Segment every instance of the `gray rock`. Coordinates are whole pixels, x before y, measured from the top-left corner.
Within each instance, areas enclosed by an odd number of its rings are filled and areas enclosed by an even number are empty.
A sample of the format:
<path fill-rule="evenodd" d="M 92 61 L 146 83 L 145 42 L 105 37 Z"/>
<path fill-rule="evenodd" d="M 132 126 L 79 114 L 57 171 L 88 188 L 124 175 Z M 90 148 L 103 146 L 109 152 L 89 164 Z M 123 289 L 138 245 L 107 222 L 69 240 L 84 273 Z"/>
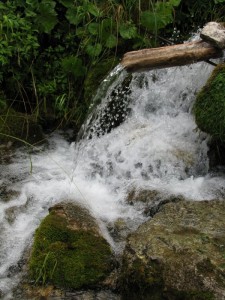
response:
<path fill-rule="evenodd" d="M 128 237 L 126 247 L 123 254 L 123 260 L 121 280 L 121 285 L 124 295 L 124 299 L 216 299 L 225 299 L 225 201 L 216 201 L 205 201 L 199 202 L 183 201 L 165 204 L 157 214 L 153 218 L 142 225 L 133 233 Z"/>
<path fill-rule="evenodd" d="M 225 28 L 221 23 L 213 22 L 208 22 L 204 27 L 200 35 L 201 38 L 205 41 L 216 47 L 221 49 L 225 49 Z"/>

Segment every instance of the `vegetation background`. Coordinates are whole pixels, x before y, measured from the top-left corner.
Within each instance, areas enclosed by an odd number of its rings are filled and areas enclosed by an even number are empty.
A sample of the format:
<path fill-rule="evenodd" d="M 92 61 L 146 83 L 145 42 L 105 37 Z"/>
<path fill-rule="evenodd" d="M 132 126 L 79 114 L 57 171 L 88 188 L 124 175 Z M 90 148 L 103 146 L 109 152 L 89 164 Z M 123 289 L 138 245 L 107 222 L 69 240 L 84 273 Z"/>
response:
<path fill-rule="evenodd" d="M 178 43 L 188 38 L 191 32 L 195 31 L 207 22 L 212 20 L 221 22 L 225 21 L 225 0 L 157 0 L 47 0 L 3 0 L 0 4 L 0 126 L 0 133 L 4 134 L 8 120 L 15 123 L 17 112 L 19 113 L 19 119 L 26 123 L 37 122 L 46 130 L 69 126 L 78 131 L 87 113 L 93 93 L 107 73 L 116 65 L 123 54 L 128 51 L 171 43 Z M 7 135 L 19 135 L 18 131 L 24 126 L 17 124 L 18 130 L 14 133 L 7 124 Z"/>

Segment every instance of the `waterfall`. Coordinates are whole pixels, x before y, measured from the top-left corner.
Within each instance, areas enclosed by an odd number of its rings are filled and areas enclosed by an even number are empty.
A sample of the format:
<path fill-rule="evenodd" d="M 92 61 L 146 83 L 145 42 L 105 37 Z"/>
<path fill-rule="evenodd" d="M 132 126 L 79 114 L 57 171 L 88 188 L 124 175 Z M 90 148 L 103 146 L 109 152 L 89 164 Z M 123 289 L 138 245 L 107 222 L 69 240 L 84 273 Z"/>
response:
<path fill-rule="evenodd" d="M 11 155 L 10 162 L 1 164 L 0 235 L 0 289 L 6 300 L 10 299 L 12 288 L 17 285 L 21 277 L 24 254 L 31 245 L 33 234 L 43 217 L 47 215 L 49 207 L 63 200 L 68 200 L 80 203 L 88 208 L 100 223 L 106 237 L 114 248 L 120 250 L 121 245 L 114 241 L 106 227 L 121 218 L 126 221 L 131 231 L 146 219 L 141 204 L 131 205 L 126 201 L 128 193 L 133 190 L 146 189 L 159 192 L 164 195 L 180 195 L 188 199 L 199 201 L 207 199 L 223 198 L 225 186 L 224 179 L 220 174 L 209 174 L 209 164 L 207 154 L 209 137 L 197 129 L 192 112 L 192 108 L 196 93 L 204 84 L 212 71 L 213 67 L 205 63 L 199 63 L 194 65 L 132 74 L 118 68 L 104 81 L 97 94 L 90 114 L 81 131 L 79 141 L 69 144 L 60 132 L 54 134 L 49 138 L 48 145 L 35 149 L 30 153 L 21 148 Z"/>

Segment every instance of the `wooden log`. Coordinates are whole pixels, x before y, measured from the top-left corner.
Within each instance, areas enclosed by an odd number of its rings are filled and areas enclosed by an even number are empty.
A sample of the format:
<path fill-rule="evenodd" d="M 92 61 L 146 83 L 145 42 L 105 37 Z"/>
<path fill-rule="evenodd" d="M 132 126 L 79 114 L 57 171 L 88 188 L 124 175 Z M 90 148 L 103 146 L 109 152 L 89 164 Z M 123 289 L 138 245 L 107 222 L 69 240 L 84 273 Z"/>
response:
<path fill-rule="evenodd" d="M 128 52 L 123 56 L 121 63 L 124 68 L 129 72 L 133 72 L 151 69 L 179 66 L 195 63 L 201 61 L 207 60 L 211 58 L 218 58 L 223 56 L 223 51 L 203 41 L 195 41 L 193 42 L 156 48 L 145 49 L 136 51 Z"/>

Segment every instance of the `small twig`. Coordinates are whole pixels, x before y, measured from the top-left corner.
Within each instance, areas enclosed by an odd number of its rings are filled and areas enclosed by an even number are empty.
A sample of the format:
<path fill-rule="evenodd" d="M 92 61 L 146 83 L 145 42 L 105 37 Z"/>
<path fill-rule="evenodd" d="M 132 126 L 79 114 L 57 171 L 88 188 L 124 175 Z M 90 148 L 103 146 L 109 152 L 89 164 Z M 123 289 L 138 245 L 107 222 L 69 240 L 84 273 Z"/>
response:
<path fill-rule="evenodd" d="M 219 65 L 209 60 L 205 60 L 205 62 L 211 65 L 215 66 Z"/>

